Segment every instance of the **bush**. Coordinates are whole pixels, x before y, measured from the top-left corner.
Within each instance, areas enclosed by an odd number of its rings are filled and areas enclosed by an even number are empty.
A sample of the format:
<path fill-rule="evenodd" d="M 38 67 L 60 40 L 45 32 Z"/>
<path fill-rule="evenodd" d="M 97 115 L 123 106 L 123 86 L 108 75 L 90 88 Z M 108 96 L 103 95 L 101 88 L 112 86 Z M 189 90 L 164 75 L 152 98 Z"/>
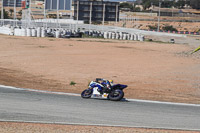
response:
<path fill-rule="evenodd" d="M 9 19 L 9 12 L 7 10 L 6 12 L 4 8 L 3 10 L 4 14 L 4 19 Z M 1 16 L 1 10 L 0 12 L 0 18 Z"/>
<path fill-rule="evenodd" d="M 155 25 L 156 26 L 148 25 L 149 30 L 157 30 L 157 26 Z"/>
<path fill-rule="evenodd" d="M 100 21 L 92 21 L 92 24 L 97 25 L 99 25 L 103 23 Z"/>
<path fill-rule="evenodd" d="M 165 31 L 176 31 L 177 33 L 178 30 L 172 26 L 165 26 L 161 28 Z"/>
<path fill-rule="evenodd" d="M 75 86 L 73 85 L 77 84 L 73 81 L 71 81 L 70 84 L 71 86 Z"/>

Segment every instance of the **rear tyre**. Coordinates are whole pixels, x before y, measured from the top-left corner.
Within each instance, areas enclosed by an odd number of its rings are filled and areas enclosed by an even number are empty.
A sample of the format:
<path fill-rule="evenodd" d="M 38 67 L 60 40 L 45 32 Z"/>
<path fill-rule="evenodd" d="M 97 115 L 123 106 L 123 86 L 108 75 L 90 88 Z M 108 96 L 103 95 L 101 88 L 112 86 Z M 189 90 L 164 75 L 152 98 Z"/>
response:
<path fill-rule="evenodd" d="M 121 100 L 124 96 L 124 92 L 122 90 L 118 89 L 117 90 L 113 90 L 109 95 L 108 98 L 113 101 L 117 101 Z"/>
<path fill-rule="evenodd" d="M 87 89 L 85 90 L 81 93 L 81 97 L 84 98 L 90 98 L 92 95 L 93 90 L 91 89 Z"/>

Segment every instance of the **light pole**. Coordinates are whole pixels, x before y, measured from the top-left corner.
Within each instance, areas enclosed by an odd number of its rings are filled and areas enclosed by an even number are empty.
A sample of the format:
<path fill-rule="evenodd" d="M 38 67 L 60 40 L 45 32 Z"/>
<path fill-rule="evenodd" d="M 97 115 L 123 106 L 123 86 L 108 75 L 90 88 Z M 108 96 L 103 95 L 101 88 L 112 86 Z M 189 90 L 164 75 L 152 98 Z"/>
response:
<path fill-rule="evenodd" d="M 116 5 L 116 20 L 115 24 L 117 27 L 118 17 L 118 5 Z"/>
<path fill-rule="evenodd" d="M 152 16 L 153 4 L 151 1 L 151 16 Z"/>
<path fill-rule="evenodd" d="M 3 8 L 4 10 L 3 5 L 3 0 L 0 2 L 2 2 L 1 5 L 1 19 L 4 19 L 4 15 Z"/>
<path fill-rule="evenodd" d="M 161 1 L 159 1 L 159 10 L 158 23 L 157 32 L 161 31 L 160 30 L 160 11 L 161 5 Z"/>
<path fill-rule="evenodd" d="M 14 0 L 14 26 L 16 26 L 16 0 Z"/>
<path fill-rule="evenodd" d="M 4 10 L 3 5 L 3 0 L 0 2 L 2 2 L 1 5 L 1 25 L 3 26 L 4 13 L 3 10 L 4 12 L 3 8 Z"/>
<path fill-rule="evenodd" d="M 78 21 L 79 17 L 78 19 L 79 15 L 79 1 L 77 0 L 77 9 L 75 10 L 77 10 L 76 14 L 77 12 L 76 17 L 76 31 L 78 28 Z"/>
<path fill-rule="evenodd" d="M 90 16 L 89 23 L 91 26 L 92 18 L 92 1 L 90 4 Z"/>
<path fill-rule="evenodd" d="M 57 0 L 57 19 L 56 28 L 58 28 L 59 22 L 59 0 Z"/>
<path fill-rule="evenodd" d="M 44 19 L 46 19 L 46 0 L 44 0 Z"/>
<path fill-rule="evenodd" d="M 105 4 L 103 4 L 103 20 L 102 21 L 104 27 L 105 15 Z"/>

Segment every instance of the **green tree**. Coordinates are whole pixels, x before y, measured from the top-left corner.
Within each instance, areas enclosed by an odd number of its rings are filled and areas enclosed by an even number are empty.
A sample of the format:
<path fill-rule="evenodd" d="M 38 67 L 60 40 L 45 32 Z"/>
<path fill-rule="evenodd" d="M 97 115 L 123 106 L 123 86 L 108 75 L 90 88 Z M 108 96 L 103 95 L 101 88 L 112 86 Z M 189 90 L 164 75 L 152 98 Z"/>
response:
<path fill-rule="evenodd" d="M 185 6 L 186 2 L 185 0 L 180 0 L 174 3 L 176 4 L 174 6 L 177 8 L 183 8 Z"/>
<path fill-rule="evenodd" d="M 9 9 L 10 15 L 11 16 L 13 15 L 11 14 L 15 11 L 13 9 Z"/>
<path fill-rule="evenodd" d="M 18 12 L 18 13 L 21 17 L 22 15 L 22 10 L 21 10 L 19 11 Z"/>
<path fill-rule="evenodd" d="M 200 9 L 200 1 L 198 0 L 190 0 L 190 6 L 195 9 Z"/>
<path fill-rule="evenodd" d="M 149 6 L 150 8 L 152 4 L 155 6 L 159 6 L 159 1 L 162 3 L 161 6 L 163 8 L 171 8 L 173 6 L 177 8 L 183 8 L 186 4 L 189 5 L 191 4 L 191 1 L 193 5 L 196 6 L 199 4 L 200 4 L 199 0 L 180 0 L 176 2 L 175 0 L 146 0 L 142 0 L 142 4 L 145 10 L 149 8 Z"/>
<path fill-rule="evenodd" d="M 156 6 L 160 5 L 159 4 L 159 0 L 143 0 L 142 3 L 144 10 L 146 10 L 146 9 L 151 7 L 151 3 L 152 4 Z"/>
<path fill-rule="evenodd" d="M 165 31 L 176 31 L 177 33 L 177 29 L 172 26 L 167 25 L 161 28 Z"/>
<path fill-rule="evenodd" d="M 133 10 L 133 5 L 129 3 L 125 2 L 123 3 L 121 3 L 119 7 L 122 8 L 130 8 L 128 9 Z"/>
<path fill-rule="evenodd" d="M 134 7 L 132 11 L 135 12 L 140 12 L 141 11 L 140 7 Z"/>
<path fill-rule="evenodd" d="M 170 8 L 174 5 L 174 1 L 172 1 L 164 0 L 166 1 L 162 1 L 162 7 L 166 8 Z"/>
<path fill-rule="evenodd" d="M 9 19 L 9 14 L 7 10 L 6 12 L 4 8 L 3 12 L 4 14 L 4 19 Z M 0 17 L 1 15 L 1 10 L 0 12 Z"/>

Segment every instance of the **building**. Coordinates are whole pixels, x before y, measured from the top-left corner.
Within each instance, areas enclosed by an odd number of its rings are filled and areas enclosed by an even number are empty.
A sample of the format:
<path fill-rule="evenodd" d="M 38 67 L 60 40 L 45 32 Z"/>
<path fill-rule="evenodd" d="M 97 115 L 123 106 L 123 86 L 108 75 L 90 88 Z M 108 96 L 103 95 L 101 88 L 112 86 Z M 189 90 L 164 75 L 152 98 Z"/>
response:
<path fill-rule="evenodd" d="M 77 20 L 82 20 L 89 23 L 93 21 L 94 22 L 112 21 L 119 21 L 119 3 L 117 2 L 101 1 L 97 1 L 79 0 L 75 0 L 74 3 L 74 19 Z"/>

